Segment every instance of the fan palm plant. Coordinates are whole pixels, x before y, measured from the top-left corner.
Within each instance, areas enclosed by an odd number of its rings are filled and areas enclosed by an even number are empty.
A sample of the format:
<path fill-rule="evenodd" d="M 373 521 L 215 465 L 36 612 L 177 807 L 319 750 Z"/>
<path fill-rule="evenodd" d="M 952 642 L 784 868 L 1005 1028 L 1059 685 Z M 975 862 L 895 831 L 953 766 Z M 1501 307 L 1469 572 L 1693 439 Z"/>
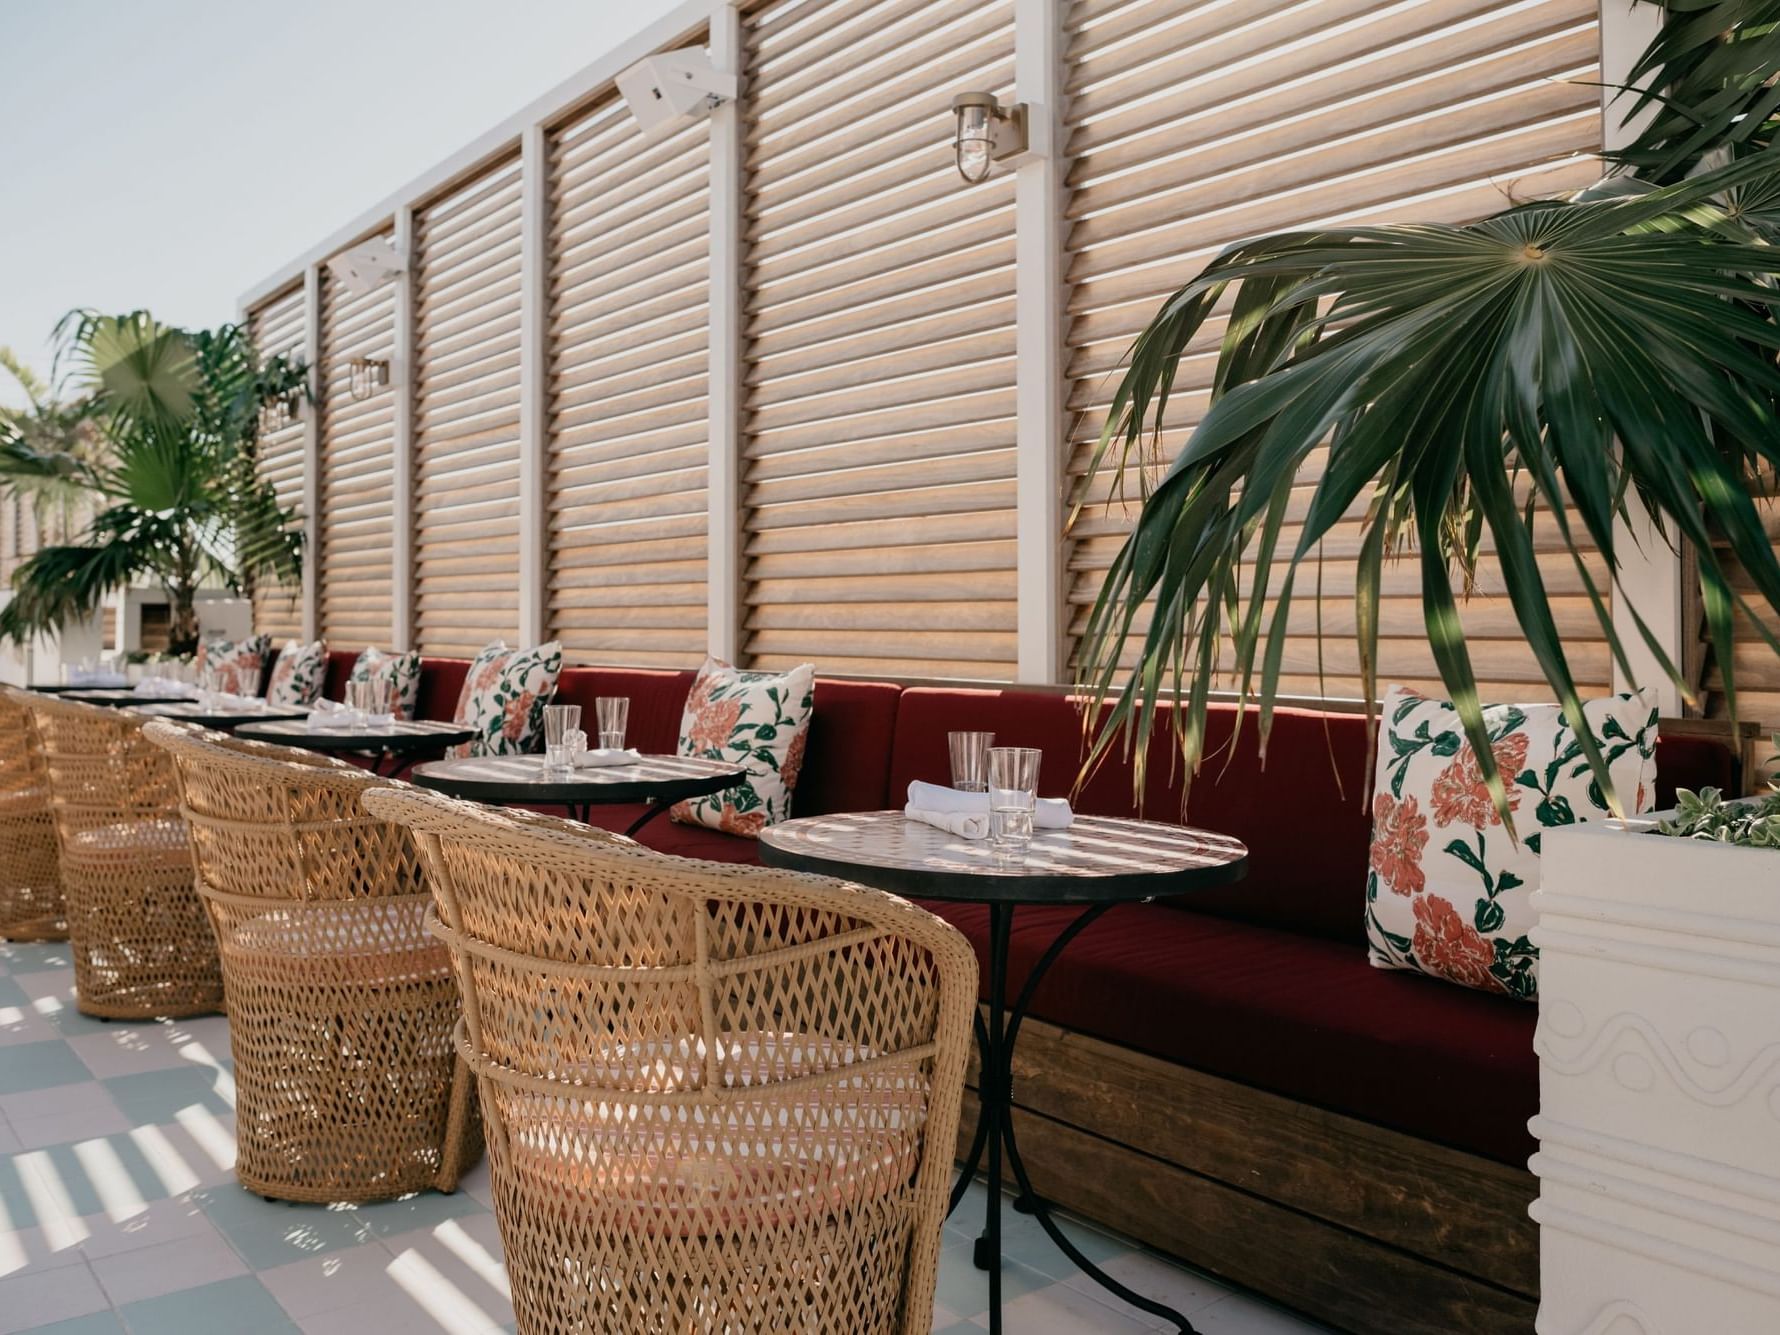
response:
<path fill-rule="evenodd" d="M 1326 229 L 1265 237 L 1232 246 L 1167 301 L 1135 343 L 1097 448 L 1123 474 L 1161 429 L 1179 360 L 1215 310 L 1229 309 L 1209 409 L 1144 503 L 1089 615 L 1078 682 L 1104 709 L 1090 765 L 1130 729 L 1147 734 L 1165 697 L 1189 768 L 1198 764 L 1207 702 L 1216 677 L 1257 703 L 1263 743 L 1277 692 L 1289 611 L 1322 540 L 1338 520 L 1363 510 L 1354 613 L 1365 697 L 1375 702 L 1381 575 L 1386 560 L 1414 551 L 1431 651 L 1504 819 L 1509 819 L 1459 615 L 1459 593 L 1493 560 L 1517 621 L 1558 701 L 1580 718 L 1577 687 L 1534 550 L 1535 521 L 1571 554 L 1612 655 L 1630 675 L 1605 588 L 1590 575 L 1591 548 L 1617 574 L 1616 524 L 1638 498 L 1671 539 L 1693 544 L 1707 626 L 1733 712 L 1732 619 L 1744 603 L 1713 546 L 1727 544 L 1764 604 L 1780 615 L 1780 569 L 1751 493 L 1780 466 L 1779 249 L 1767 243 L 1780 191 L 1780 148 L 1769 147 L 1780 58 L 1777 0 L 1669 0 L 1676 14 L 1640 64 L 1658 112 L 1609 180 L 1576 198 L 1520 205 L 1466 226 L 1411 225 Z M 1282 543 L 1290 493 L 1319 449 L 1327 456 L 1296 536 Z M 1637 631 L 1671 679 L 1688 686 L 1642 623 Z M 1612 788 L 1592 737 L 1579 737 L 1605 792 Z M 1125 646 L 1136 641 L 1137 669 L 1120 669 Z"/>
<path fill-rule="evenodd" d="M 76 539 L 43 547 L 14 573 L 12 599 L 0 613 L 0 637 L 20 642 L 94 612 L 109 592 L 142 580 L 158 581 L 169 599 L 171 649 L 184 653 L 197 646 L 196 594 L 208 582 L 249 596 L 258 579 L 291 580 L 300 570 L 301 536 L 255 465 L 261 407 L 303 393 L 305 369 L 288 358 L 259 359 L 244 327 L 189 331 L 159 324 L 143 311 L 117 317 L 75 311 L 58 328 L 58 363 L 72 361 L 102 438 L 102 448 L 75 450 L 65 442 L 13 432 L 0 436 L 0 490 L 30 496 L 53 484 L 91 492 L 95 513 Z"/>

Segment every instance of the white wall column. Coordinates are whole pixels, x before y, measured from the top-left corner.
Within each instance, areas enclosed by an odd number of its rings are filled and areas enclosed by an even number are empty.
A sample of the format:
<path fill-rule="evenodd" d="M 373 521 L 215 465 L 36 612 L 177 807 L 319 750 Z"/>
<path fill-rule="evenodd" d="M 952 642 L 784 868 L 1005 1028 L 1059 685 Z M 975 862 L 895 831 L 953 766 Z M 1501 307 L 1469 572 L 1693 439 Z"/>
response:
<path fill-rule="evenodd" d="M 1064 330 L 1063 206 L 1064 176 L 1062 116 L 1063 70 L 1062 0 L 1015 0 L 1015 99 L 1028 105 L 1030 153 L 1015 166 L 1016 230 L 1017 482 L 1017 680 L 1051 684 L 1063 680 L 1062 496 L 1065 402 L 1063 350 Z"/>
<path fill-rule="evenodd" d="M 548 531 L 547 468 L 548 252 L 549 203 L 547 142 L 542 122 L 534 122 L 521 134 L 521 228 L 519 386 L 519 638 L 522 645 L 538 644 L 545 638 L 547 619 L 546 579 Z"/>
<path fill-rule="evenodd" d="M 417 364 L 415 354 L 415 270 L 413 209 L 404 205 L 395 212 L 394 243 L 401 258 L 401 269 L 394 279 L 394 323 L 392 443 L 392 493 L 391 648 L 398 651 L 413 648 L 415 610 L 413 596 L 415 518 L 413 422 Z"/>
<path fill-rule="evenodd" d="M 1627 498 L 1628 517 L 1615 522 L 1614 545 L 1620 568 L 1612 600 L 1614 626 L 1632 670 L 1631 677 L 1614 664 L 1614 690 L 1625 691 L 1637 684 L 1656 693 L 1660 714 L 1675 717 L 1683 711 L 1681 694 L 1644 641 L 1633 615 L 1634 607 L 1676 667 L 1682 666 L 1688 629 L 1683 623 L 1683 575 L 1681 555 L 1664 540 L 1634 491 Z M 1663 11 L 1658 5 L 1627 0 L 1602 0 L 1600 16 L 1603 145 L 1610 150 L 1630 143 L 1654 109 L 1634 120 L 1628 119 L 1635 95 L 1616 96 L 1617 86 L 1626 83 L 1638 57 L 1662 28 Z"/>
<path fill-rule="evenodd" d="M 321 267 L 317 262 L 306 267 L 304 278 L 305 328 L 304 354 L 313 400 L 304 409 L 302 453 L 303 463 L 302 517 L 304 541 L 301 593 L 303 640 L 308 643 L 318 636 L 320 620 L 320 452 L 323 405 L 330 377 L 322 361 Z"/>
<path fill-rule="evenodd" d="M 742 408 L 743 270 L 742 254 L 743 162 L 743 123 L 740 104 L 749 95 L 744 85 L 737 99 L 715 109 L 710 118 L 708 481 L 707 648 L 712 655 L 734 663 L 742 654 L 740 468 Z M 743 74 L 741 19 L 734 0 L 715 0 L 710 17 L 710 51 L 717 69 Z"/>

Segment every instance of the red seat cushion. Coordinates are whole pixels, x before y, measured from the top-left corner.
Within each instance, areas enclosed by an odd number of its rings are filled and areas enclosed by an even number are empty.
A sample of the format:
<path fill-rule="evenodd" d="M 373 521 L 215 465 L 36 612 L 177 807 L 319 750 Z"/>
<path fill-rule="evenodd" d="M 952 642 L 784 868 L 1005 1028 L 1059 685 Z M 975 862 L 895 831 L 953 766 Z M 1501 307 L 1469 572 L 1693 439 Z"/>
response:
<path fill-rule="evenodd" d="M 1534 1146 L 1525 1124 L 1537 1110 L 1537 1062 L 1532 1048 L 1536 1008 L 1408 973 L 1372 969 L 1362 952 L 1342 943 L 1157 905 L 1117 906 L 1069 945 L 1039 987 L 1032 1011 L 1036 1017 L 1251 1086 L 1510 1163 L 1522 1164 Z M 1016 910 L 1010 953 L 1012 994 L 1055 934 L 1080 910 L 1034 906 Z M 979 906 L 924 901 L 971 937 L 986 973 L 987 910 Z"/>
<path fill-rule="evenodd" d="M 662 815 L 653 819 L 635 836 L 640 843 L 659 852 L 705 861 L 759 865 L 759 842 L 702 826 L 680 824 Z M 588 822 L 601 828 L 623 833 L 645 810 L 641 803 L 593 807 Z"/>

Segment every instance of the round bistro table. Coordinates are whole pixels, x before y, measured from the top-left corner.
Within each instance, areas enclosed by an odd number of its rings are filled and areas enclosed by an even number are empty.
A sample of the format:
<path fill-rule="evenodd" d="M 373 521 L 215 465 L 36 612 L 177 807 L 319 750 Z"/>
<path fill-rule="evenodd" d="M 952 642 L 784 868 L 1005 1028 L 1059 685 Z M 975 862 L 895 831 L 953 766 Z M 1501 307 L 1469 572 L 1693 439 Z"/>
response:
<path fill-rule="evenodd" d="M 184 695 L 171 695 L 139 694 L 131 688 L 74 688 L 58 692 L 62 698 L 71 699 L 81 703 L 112 708 L 126 708 L 158 704 L 195 704 L 195 693 Z"/>
<path fill-rule="evenodd" d="M 236 736 L 328 754 L 360 754 L 374 757 L 372 772 L 391 778 L 399 776 L 405 769 L 430 757 L 435 757 L 451 746 L 467 742 L 477 734 L 474 728 L 461 724 L 426 721 L 400 721 L 357 728 L 310 729 L 305 718 L 251 722 L 237 727 Z"/>
<path fill-rule="evenodd" d="M 146 702 L 140 699 L 128 707 L 143 715 L 189 723 L 219 731 L 234 732 L 246 725 L 271 721 L 307 718 L 307 708 L 278 706 L 268 706 L 255 710 L 219 710 L 190 701 Z"/>
<path fill-rule="evenodd" d="M 975 1014 L 980 1060 L 978 1121 L 966 1162 L 952 1192 L 951 1209 L 956 1209 L 986 1155 L 987 1208 L 984 1230 L 976 1242 L 975 1263 L 990 1274 L 990 1331 L 1001 1331 L 1001 1205 L 1004 1162 L 1018 1190 L 1017 1207 L 1032 1213 L 1058 1248 L 1088 1277 L 1129 1304 L 1163 1319 L 1189 1335 L 1194 1329 L 1183 1315 L 1128 1288 L 1095 1265 L 1063 1232 L 1034 1190 L 1017 1144 L 1012 1119 L 1012 1058 L 1017 1037 L 1039 984 L 1063 951 L 1088 926 L 1117 905 L 1202 890 L 1236 881 L 1246 872 L 1247 848 L 1235 838 L 1175 825 L 1126 819 L 1077 816 L 1069 830 L 1036 830 L 1025 860 L 1012 866 L 999 861 L 986 840 L 969 840 L 890 811 L 803 818 L 768 827 L 760 833 L 761 859 L 767 865 L 826 874 L 912 897 L 984 904 L 989 910 L 988 1018 Z M 1015 909 L 1029 905 L 1073 905 L 1082 907 L 1039 958 L 1009 1003 L 1008 947 Z"/>
<path fill-rule="evenodd" d="M 586 822 L 593 806 L 643 802 L 647 810 L 624 832 L 631 836 L 675 802 L 714 794 L 735 786 L 746 777 L 740 765 L 681 756 L 643 756 L 639 761 L 623 765 L 578 768 L 569 776 L 546 775 L 542 755 L 452 758 L 415 765 L 410 774 L 411 782 L 450 796 L 500 805 L 553 805 L 565 807 L 571 818 Z"/>

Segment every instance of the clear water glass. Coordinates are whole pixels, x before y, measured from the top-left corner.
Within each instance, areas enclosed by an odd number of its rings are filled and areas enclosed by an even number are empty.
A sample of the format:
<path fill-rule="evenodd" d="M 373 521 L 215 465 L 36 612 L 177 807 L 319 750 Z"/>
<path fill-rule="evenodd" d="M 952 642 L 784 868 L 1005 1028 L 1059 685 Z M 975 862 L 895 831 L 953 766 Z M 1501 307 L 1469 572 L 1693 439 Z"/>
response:
<path fill-rule="evenodd" d="M 384 725 L 393 721 L 392 706 L 392 680 L 387 676 L 377 673 L 365 684 L 369 687 L 368 698 L 368 721 Z"/>
<path fill-rule="evenodd" d="M 352 713 L 351 723 L 354 729 L 362 731 L 367 729 L 374 702 L 374 682 L 369 680 L 348 680 L 345 689 L 345 703 Z"/>
<path fill-rule="evenodd" d="M 546 707 L 544 712 L 545 770 L 553 775 L 565 775 L 572 772 L 574 765 L 570 734 L 579 730 L 581 718 L 581 705 L 552 705 Z"/>
<path fill-rule="evenodd" d="M 988 759 L 995 737 L 993 732 L 954 731 L 947 734 L 952 788 L 967 792 L 986 792 L 988 787 Z"/>
<path fill-rule="evenodd" d="M 1023 861 L 1031 844 L 1036 793 L 1042 752 L 1033 748 L 999 747 L 988 750 L 988 790 L 990 801 L 990 843 L 998 861 L 1009 863 Z"/>
<path fill-rule="evenodd" d="M 628 697 L 599 697 L 595 703 L 598 738 L 599 748 L 622 749 L 625 745 L 630 701 Z"/>

